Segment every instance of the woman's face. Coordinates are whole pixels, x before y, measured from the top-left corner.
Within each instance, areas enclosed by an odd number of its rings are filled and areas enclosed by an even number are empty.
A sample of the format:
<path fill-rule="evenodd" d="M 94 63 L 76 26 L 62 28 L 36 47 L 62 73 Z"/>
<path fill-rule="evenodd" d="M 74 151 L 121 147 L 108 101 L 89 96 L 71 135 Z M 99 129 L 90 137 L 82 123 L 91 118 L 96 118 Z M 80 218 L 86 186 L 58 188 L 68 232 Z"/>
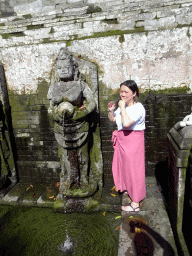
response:
<path fill-rule="evenodd" d="M 134 97 L 136 96 L 136 92 L 133 93 L 132 90 L 127 87 L 128 86 L 122 85 L 120 89 L 120 96 L 121 100 L 123 100 L 126 104 L 128 106 L 132 103 L 134 102 Z"/>

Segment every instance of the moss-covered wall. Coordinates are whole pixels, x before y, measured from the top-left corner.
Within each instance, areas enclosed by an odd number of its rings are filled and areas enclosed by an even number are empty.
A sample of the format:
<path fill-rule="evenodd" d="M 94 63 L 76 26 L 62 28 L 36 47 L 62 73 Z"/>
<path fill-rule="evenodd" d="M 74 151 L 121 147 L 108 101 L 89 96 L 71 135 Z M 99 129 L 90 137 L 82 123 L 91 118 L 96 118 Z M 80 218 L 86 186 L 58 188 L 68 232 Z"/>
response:
<path fill-rule="evenodd" d="M 44 79 L 38 82 L 38 89 L 36 94 L 17 94 L 9 90 L 9 95 L 12 117 L 12 122 L 14 131 L 18 160 L 17 158 L 17 163 L 19 179 L 22 182 L 27 182 L 54 183 L 59 181 L 60 163 L 58 156 L 58 150 L 57 143 L 54 136 L 52 120 L 49 118 L 48 114 L 49 100 L 47 100 L 48 84 Z"/>
<path fill-rule="evenodd" d="M 177 89 L 171 89 L 167 90 L 155 91 L 149 90 L 144 93 L 140 93 L 140 102 L 142 102 L 146 110 L 146 123 L 145 138 L 146 160 L 146 176 L 162 175 L 159 172 L 164 170 L 159 170 L 158 166 L 162 166 L 166 161 L 168 156 L 167 139 L 167 134 L 171 128 L 175 125 L 176 122 L 180 121 L 187 115 L 191 113 L 192 94 L 188 94 L 188 88 Z M 111 140 L 112 131 L 116 129 L 115 123 L 110 122 L 107 117 L 108 113 L 107 106 L 108 102 L 112 100 L 117 102 L 119 98 L 118 93 L 120 92 L 117 90 L 110 90 L 103 86 L 100 86 L 100 121 L 101 129 L 102 147 L 105 175 L 106 179 L 112 180 L 111 165 L 112 165 L 113 149 L 112 145 Z"/>

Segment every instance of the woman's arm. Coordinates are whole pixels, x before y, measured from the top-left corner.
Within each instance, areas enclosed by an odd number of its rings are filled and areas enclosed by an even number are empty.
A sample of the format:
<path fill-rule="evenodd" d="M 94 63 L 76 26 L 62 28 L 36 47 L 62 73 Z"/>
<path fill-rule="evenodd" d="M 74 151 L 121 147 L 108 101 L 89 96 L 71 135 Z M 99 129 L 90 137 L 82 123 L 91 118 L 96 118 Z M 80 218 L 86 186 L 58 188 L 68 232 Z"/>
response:
<path fill-rule="evenodd" d="M 125 108 L 125 102 L 122 100 L 120 100 L 119 103 L 118 103 L 121 110 L 121 115 L 122 123 L 124 127 L 129 127 L 135 123 L 135 121 L 131 120 L 129 116 L 127 114 Z"/>
<path fill-rule="evenodd" d="M 114 112 L 115 106 L 114 102 L 110 102 L 108 105 L 108 109 L 109 113 L 108 111 L 108 117 L 110 121 L 114 122 L 116 119 L 115 115 L 114 117 Z"/>

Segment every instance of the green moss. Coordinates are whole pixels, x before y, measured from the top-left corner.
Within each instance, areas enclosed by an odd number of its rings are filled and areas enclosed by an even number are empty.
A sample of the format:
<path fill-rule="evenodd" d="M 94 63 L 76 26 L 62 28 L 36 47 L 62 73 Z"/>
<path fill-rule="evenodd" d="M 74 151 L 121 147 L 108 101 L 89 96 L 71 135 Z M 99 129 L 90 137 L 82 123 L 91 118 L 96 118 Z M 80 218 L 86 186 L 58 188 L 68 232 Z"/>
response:
<path fill-rule="evenodd" d="M 145 31 L 145 27 L 144 26 L 140 27 L 137 27 L 137 21 L 134 28 L 135 33 L 145 32 L 143 31 Z M 138 22 L 139 22 L 139 21 L 138 20 Z"/>
<path fill-rule="evenodd" d="M 71 46 L 71 42 L 69 41 L 67 41 L 66 45 L 67 47 Z"/>
<path fill-rule="evenodd" d="M 74 188 L 75 189 L 69 189 L 71 190 L 67 192 L 66 195 L 70 195 L 72 191 L 73 196 L 76 197 L 82 197 L 83 199 L 85 192 L 86 194 L 86 190 L 82 190 Z"/>
<path fill-rule="evenodd" d="M 121 43 L 125 42 L 125 39 L 123 33 L 121 36 L 120 34 L 119 41 Z"/>
<path fill-rule="evenodd" d="M 101 153 L 100 142 L 101 144 L 100 137 L 100 131 L 99 127 L 97 127 L 93 136 L 92 148 L 90 154 L 90 158 L 92 166 L 93 164 L 92 168 L 94 168 L 95 164 L 95 163 L 99 164 L 101 160 Z"/>
<path fill-rule="evenodd" d="M 5 23 L 0 23 L 0 26 L 5 26 Z"/>
<path fill-rule="evenodd" d="M 54 208 L 56 209 L 65 207 L 64 206 L 64 204 L 63 200 L 59 199 L 57 199 L 54 204 Z"/>
<path fill-rule="evenodd" d="M 190 90 L 191 89 L 187 86 L 183 86 L 181 87 L 173 88 L 175 87 L 163 89 L 157 90 L 148 90 L 144 93 L 146 93 L 150 91 L 151 94 L 159 95 L 164 94 L 168 95 L 169 94 L 185 94 L 189 92 Z"/>
<path fill-rule="evenodd" d="M 42 96 L 40 97 L 45 97 L 43 96 L 47 97 L 48 90 L 49 88 L 49 84 L 46 80 L 42 78 L 38 78 L 38 83 L 37 94 L 40 95 Z"/>
<path fill-rule="evenodd" d="M 48 43 L 52 43 L 53 41 L 52 40 L 48 38 L 44 38 L 43 41 L 44 44 Z M 54 42 L 56 42 L 55 40 Z"/>
<path fill-rule="evenodd" d="M 109 24 L 118 24 L 119 23 L 117 19 L 118 18 L 113 18 L 115 19 L 104 19 L 103 22 Z"/>
<path fill-rule="evenodd" d="M 157 14 L 154 19 L 159 20 L 161 18 L 157 17 Z"/>
<path fill-rule="evenodd" d="M 115 89 L 107 88 L 104 84 L 100 82 L 99 85 L 99 96 L 102 97 L 104 96 L 105 98 L 105 100 L 99 102 L 99 104 L 100 112 L 104 112 L 108 111 L 107 108 L 107 103 L 111 101 L 114 101 L 116 104 L 119 99 L 119 94 L 120 88 Z"/>
<path fill-rule="evenodd" d="M 78 40 L 82 40 L 92 38 L 104 37 L 111 36 L 121 35 L 128 34 L 138 33 L 145 32 L 145 31 L 144 27 L 140 27 L 138 28 L 136 27 L 132 30 L 113 30 L 105 32 L 97 32 L 95 33 L 91 36 L 89 36 L 78 38 Z M 74 40 L 76 40 L 75 38 Z"/>
<path fill-rule="evenodd" d="M 49 33 L 49 34 L 53 34 L 54 32 L 54 30 L 52 26 Z"/>
<path fill-rule="evenodd" d="M 10 206 L 0 206 L 0 220 L 3 216 L 4 215 L 10 210 Z"/>
<path fill-rule="evenodd" d="M 20 21 L 24 19 L 20 18 L 17 18 L 19 17 L 16 18 L 12 21 Z"/>
<path fill-rule="evenodd" d="M 28 15 L 24 15 L 22 16 L 26 19 L 32 18 L 32 15 L 30 14 L 26 14 Z"/>
<path fill-rule="evenodd" d="M 99 203 L 98 200 L 95 200 L 90 198 L 88 201 L 87 199 L 86 206 L 87 211 L 91 211 L 98 207 Z"/>
<path fill-rule="evenodd" d="M 32 30 L 37 29 L 44 28 L 44 24 L 41 24 L 37 25 L 29 25 L 27 26 L 27 30 Z"/>
<path fill-rule="evenodd" d="M 9 33 L 1 34 L 2 38 L 5 39 L 9 39 L 11 37 L 20 37 L 25 36 L 23 32 L 12 32 L 14 33 Z"/>
<path fill-rule="evenodd" d="M 12 112 L 16 112 L 25 113 L 25 111 L 29 111 L 30 109 L 30 105 L 29 105 L 32 99 L 34 100 L 35 96 L 36 97 L 35 95 L 31 95 L 21 94 L 22 95 L 12 94 L 12 96 L 9 92 L 10 95 L 9 98 L 12 111 Z"/>
<path fill-rule="evenodd" d="M 139 92 L 139 101 L 142 102 L 143 102 L 144 98 L 145 100 L 148 95 L 150 91 L 150 93 L 151 93 L 151 89 L 149 92 L 149 90 L 147 90 L 143 92 Z"/>
<path fill-rule="evenodd" d="M 0 206 L 0 212 L 4 213 L 0 221 L 0 250 L 3 255 L 53 255 L 57 256 L 61 255 L 88 256 L 94 255 L 111 256 L 117 255 L 118 245 L 118 239 L 119 231 L 116 230 L 116 226 L 120 225 L 120 220 L 115 220 L 116 214 L 107 212 L 104 217 L 102 212 L 85 214 L 86 213 L 71 213 L 69 214 L 57 213 L 50 209 L 32 207 L 34 208 L 24 207 L 12 207 Z M 70 241 L 72 246 L 70 251 L 64 251 L 64 247 L 65 241 Z"/>

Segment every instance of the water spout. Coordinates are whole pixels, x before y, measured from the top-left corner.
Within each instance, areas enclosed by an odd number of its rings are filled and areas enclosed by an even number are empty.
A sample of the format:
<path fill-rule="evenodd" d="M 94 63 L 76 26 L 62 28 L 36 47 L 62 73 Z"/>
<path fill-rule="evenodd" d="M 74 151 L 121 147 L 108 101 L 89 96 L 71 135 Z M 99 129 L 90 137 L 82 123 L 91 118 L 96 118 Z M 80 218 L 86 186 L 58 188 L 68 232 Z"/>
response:
<path fill-rule="evenodd" d="M 58 248 L 59 250 L 64 252 L 68 254 L 66 255 L 72 255 L 74 246 L 73 247 L 73 243 L 67 233 L 66 238 L 66 239 Z"/>

